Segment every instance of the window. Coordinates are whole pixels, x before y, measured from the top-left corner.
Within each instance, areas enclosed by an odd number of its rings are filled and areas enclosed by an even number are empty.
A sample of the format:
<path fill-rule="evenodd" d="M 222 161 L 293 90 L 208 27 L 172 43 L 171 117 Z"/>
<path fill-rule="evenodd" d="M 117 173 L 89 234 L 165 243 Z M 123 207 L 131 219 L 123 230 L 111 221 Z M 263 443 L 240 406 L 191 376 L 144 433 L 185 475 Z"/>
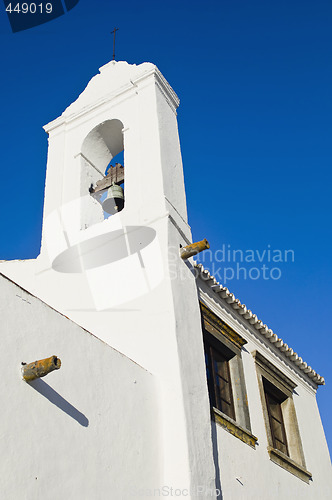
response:
<path fill-rule="evenodd" d="M 295 392 L 296 384 L 277 368 L 258 351 L 253 351 L 253 355 L 255 359 L 260 393 L 265 424 L 268 443 L 268 452 L 271 460 L 282 467 L 306 482 L 312 478 L 311 473 L 306 470 L 305 462 L 293 398 Z"/>
<path fill-rule="evenodd" d="M 233 419 L 235 419 L 235 414 L 229 367 L 229 356 L 224 355 L 220 350 L 209 345 L 209 341 L 206 341 L 207 345 L 206 352 L 207 378 L 208 379 L 209 391 L 213 406 L 221 411 Z"/>
<path fill-rule="evenodd" d="M 227 431 L 251 446 L 255 447 L 257 438 L 251 434 L 251 430 L 241 353 L 242 347 L 247 342 L 201 302 L 202 323 L 208 387 L 210 399 L 212 418 Z"/>
<path fill-rule="evenodd" d="M 286 398 L 278 389 L 274 387 L 265 380 L 263 382 L 267 409 L 269 418 L 269 422 L 272 440 L 274 448 L 275 448 L 289 456 L 285 429 L 283 417 L 281 404 Z"/>

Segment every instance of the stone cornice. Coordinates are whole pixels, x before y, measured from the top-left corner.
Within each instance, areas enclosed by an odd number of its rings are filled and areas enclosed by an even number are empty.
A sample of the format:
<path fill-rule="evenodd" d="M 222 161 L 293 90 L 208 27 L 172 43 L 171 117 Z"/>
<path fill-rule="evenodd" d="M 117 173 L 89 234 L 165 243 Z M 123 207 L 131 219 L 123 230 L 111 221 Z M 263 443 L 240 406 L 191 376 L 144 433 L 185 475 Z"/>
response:
<path fill-rule="evenodd" d="M 272 379 L 276 379 L 284 388 L 288 395 L 292 394 L 293 390 L 297 387 L 297 384 L 295 383 L 288 377 L 263 356 L 258 350 L 251 352 L 254 358 L 256 363 L 261 369 L 261 371 L 265 374 L 266 372 L 268 376 L 272 377 Z"/>
<path fill-rule="evenodd" d="M 224 336 L 237 347 L 240 349 L 248 342 L 244 339 L 236 332 L 217 316 L 207 307 L 201 301 L 200 303 L 203 320 L 205 328 L 209 331 L 210 328 L 215 329 Z"/>

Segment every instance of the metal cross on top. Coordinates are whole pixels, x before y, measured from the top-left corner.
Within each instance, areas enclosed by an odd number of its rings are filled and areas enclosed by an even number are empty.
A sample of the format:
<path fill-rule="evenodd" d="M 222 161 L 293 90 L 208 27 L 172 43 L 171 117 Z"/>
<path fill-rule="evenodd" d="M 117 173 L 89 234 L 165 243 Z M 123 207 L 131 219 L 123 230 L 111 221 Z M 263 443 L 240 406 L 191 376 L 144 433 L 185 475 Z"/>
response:
<path fill-rule="evenodd" d="M 118 31 L 118 28 L 114 28 L 114 30 L 110 33 L 113 34 L 114 34 L 113 43 L 113 60 L 115 60 L 115 41 L 116 31 Z"/>

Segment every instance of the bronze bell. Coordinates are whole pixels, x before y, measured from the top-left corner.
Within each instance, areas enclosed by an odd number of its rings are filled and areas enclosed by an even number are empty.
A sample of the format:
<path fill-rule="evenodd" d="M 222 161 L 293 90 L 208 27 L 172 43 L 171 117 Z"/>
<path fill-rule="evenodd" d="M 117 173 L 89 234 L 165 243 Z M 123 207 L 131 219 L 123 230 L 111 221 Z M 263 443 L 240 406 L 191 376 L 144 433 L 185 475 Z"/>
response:
<path fill-rule="evenodd" d="M 104 211 L 110 214 L 114 214 L 121 211 L 124 206 L 124 192 L 121 186 L 117 185 L 118 184 L 113 184 L 108 190 L 106 199 L 102 202 L 102 207 Z"/>

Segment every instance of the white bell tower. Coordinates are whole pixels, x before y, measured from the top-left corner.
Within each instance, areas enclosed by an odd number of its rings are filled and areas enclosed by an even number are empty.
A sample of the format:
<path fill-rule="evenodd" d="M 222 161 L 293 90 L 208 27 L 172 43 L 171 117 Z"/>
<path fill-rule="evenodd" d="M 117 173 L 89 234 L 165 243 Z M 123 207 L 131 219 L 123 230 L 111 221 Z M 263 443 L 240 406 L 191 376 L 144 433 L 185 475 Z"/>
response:
<path fill-rule="evenodd" d="M 144 63 L 138 66 L 113 61 L 100 68 L 100 73 L 92 79 L 79 97 L 55 120 L 45 126 L 49 139 L 41 254 L 36 260 L 1 263 L 0 271 L 56 309 L 151 372 L 156 378 L 156 396 L 160 403 L 160 414 L 156 416 L 160 423 L 160 464 L 165 487 L 188 491 L 187 498 L 215 498 L 211 493 L 215 488 L 209 405 L 204 373 L 205 367 L 196 284 L 191 265 L 180 258 L 179 249 L 191 242 L 191 231 L 188 225 L 182 163 L 178 134 L 176 112 L 179 102 L 175 93 L 154 64 Z M 97 195 L 91 193 L 104 178 L 105 170 L 112 159 L 124 149 L 124 209 L 106 218 Z"/>
<path fill-rule="evenodd" d="M 182 235 L 176 246 L 187 244 L 192 236 L 188 226 L 181 156 L 176 121 L 177 96 L 155 66 L 147 63 L 138 66 L 112 61 L 100 69 L 100 74 L 93 78 L 78 99 L 58 118 L 44 128 L 49 134 L 49 145 L 42 242 L 40 279 L 45 283 L 46 299 L 58 308 L 65 309 L 76 321 L 80 315 L 92 310 L 107 310 L 152 291 L 165 277 L 163 254 L 167 247 L 167 232 L 160 229 L 170 217 Z M 123 211 L 106 219 L 101 205 L 88 189 L 102 179 L 108 163 L 124 149 L 124 183 L 125 205 Z M 49 275 L 54 273 L 59 286 L 65 280 L 67 293 L 58 293 L 57 287 L 49 289 Z"/>

